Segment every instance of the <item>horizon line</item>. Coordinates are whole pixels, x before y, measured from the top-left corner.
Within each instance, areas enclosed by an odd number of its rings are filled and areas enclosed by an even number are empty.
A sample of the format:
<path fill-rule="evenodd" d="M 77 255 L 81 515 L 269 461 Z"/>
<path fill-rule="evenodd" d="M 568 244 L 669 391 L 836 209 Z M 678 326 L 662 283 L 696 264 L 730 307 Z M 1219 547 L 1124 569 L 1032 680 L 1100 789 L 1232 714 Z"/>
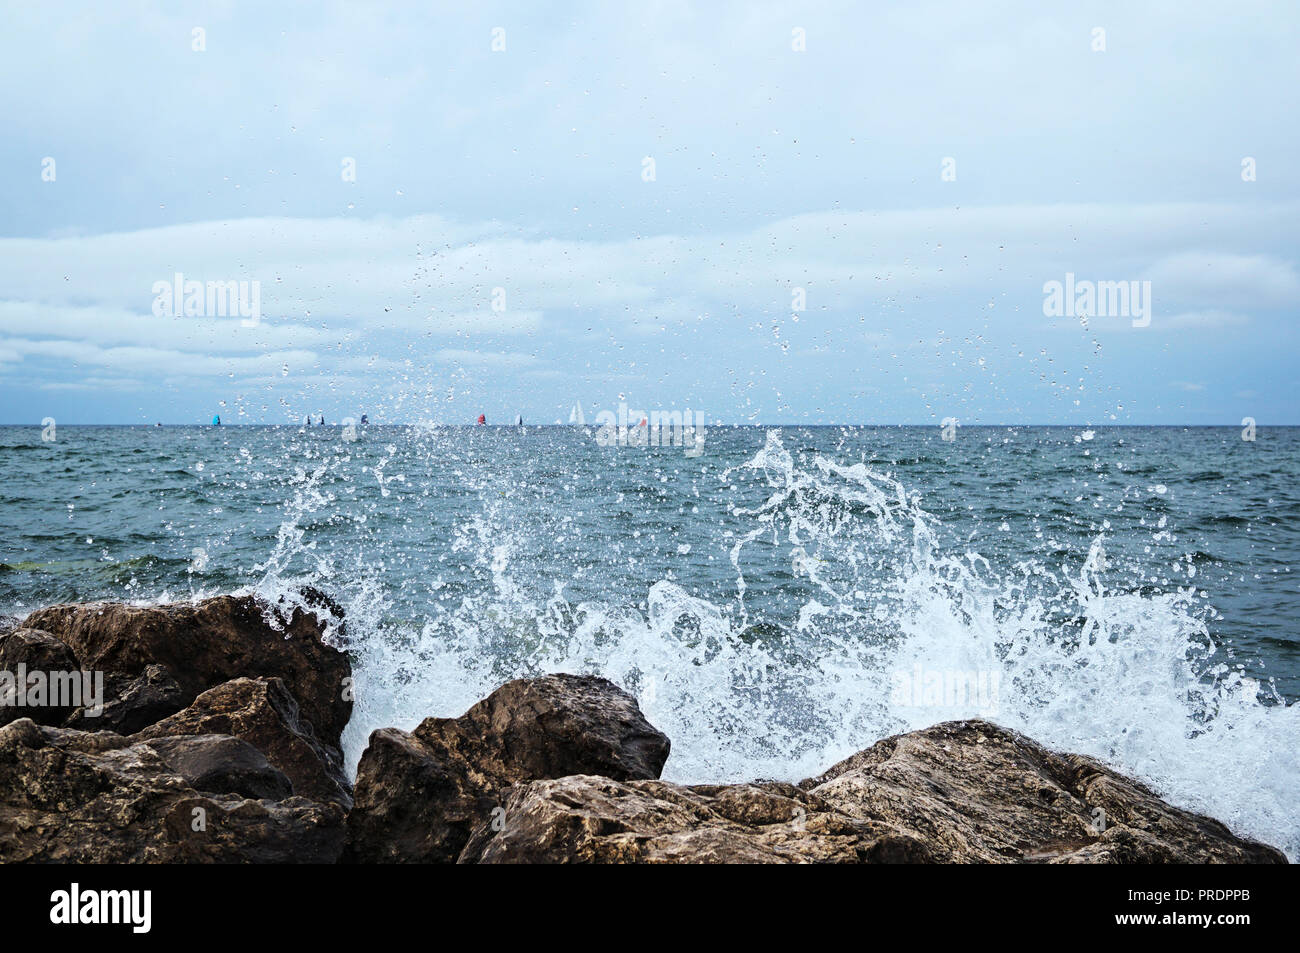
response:
<path fill-rule="evenodd" d="M 957 422 L 957 429 L 1025 428 L 1058 428 L 1117 429 L 1129 427 L 1156 428 L 1205 428 L 1239 429 L 1243 423 L 1052 423 L 1030 422 L 967 423 Z M 264 423 L 241 422 L 216 424 L 210 423 L 152 423 L 135 422 L 55 423 L 59 427 L 74 428 L 78 427 L 183 428 L 215 429 L 236 428 L 296 428 L 300 429 L 341 428 L 350 425 L 342 421 L 306 425 L 294 422 Z M 557 422 L 545 423 L 491 423 L 453 422 L 417 421 L 350 423 L 357 428 L 399 427 L 425 427 L 509 429 L 534 428 L 596 428 L 604 425 Z M 704 427 L 733 429 L 786 427 L 797 428 L 943 428 L 946 424 L 933 422 L 922 423 L 908 422 L 869 423 L 841 422 L 813 423 L 784 421 L 753 423 L 705 423 Z M 1254 421 L 1255 428 L 1300 428 L 1300 423 L 1262 423 Z M 0 423 L 0 428 L 24 428 L 43 429 L 44 423 Z"/>

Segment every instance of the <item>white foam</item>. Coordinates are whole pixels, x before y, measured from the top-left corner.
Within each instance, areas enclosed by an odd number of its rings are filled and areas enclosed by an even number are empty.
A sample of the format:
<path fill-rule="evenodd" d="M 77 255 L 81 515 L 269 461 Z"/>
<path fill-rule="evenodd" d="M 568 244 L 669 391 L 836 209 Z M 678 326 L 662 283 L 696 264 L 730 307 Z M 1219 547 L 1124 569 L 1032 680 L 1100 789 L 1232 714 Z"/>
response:
<path fill-rule="evenodd" d="M 562 577 L 543 598 L 534 581 L 514 578 L 515 555 L 527 544 L 495 501 L 463 525 L 452 546 L 479 561 L 491 587 L 462 597 L 455 606 L 434 605 L 425 619 L 401 628 L 381 624 L 387 610 L 382 579 L 360 567 L 345 575 L 318 556 L 312 580 L 285 577 L 288 556 L 312 545 L 299 528 L 300 515 L 324 504 L 309 475 L 265 569 L 264 590 L 347 575 L 348 646 L 355 654 L 356 706 L 343 743 L 354 765 L 371 730 L 390 725 L 409 729 L 427 715 L 456 716 L 508 678 L 558 671 L 601 673 L 635 694 L 648 718 L 673 740 L 665 777 L 690 782 L 807 777 L 886 736 L 954 718 L 986 717 L 1060 749 L 1088 754 L 1144 780 L 1173 803 L 1213 815 L 1238 832 L 1276 845 L 1300 860 L 1300 759 L 1295 758 L 1300 713 L 1221 661 L 1191 592 L 1141 593 L 1105 586 L 1105 541 L 1100 538 L 1064 572 L 1028 562 L 999 568 L 967 549 L 943 550 L 940 527 L 900 482 L 861 463 L 845 464 L 818 456 L 802 468 L 772 431 L 763 450 L 723 479 L 760 481 L 768 497 L 759 507 L 734 509 L 732 564 L 737 577 L 735 604 L 716 605 L 689 593 L 690 580 L 653 582 L 643 612 L 620 604 L 569 603 Z M 818 593 L 800 608 L 791 632 L 756 631 L 746 595 L 745 562 L 752 546 L 777 547 Z M 946 681 L 950 689 L 931 698 L 921 687 Z M 965 675 L 982 690 L 953 693 Z"/>

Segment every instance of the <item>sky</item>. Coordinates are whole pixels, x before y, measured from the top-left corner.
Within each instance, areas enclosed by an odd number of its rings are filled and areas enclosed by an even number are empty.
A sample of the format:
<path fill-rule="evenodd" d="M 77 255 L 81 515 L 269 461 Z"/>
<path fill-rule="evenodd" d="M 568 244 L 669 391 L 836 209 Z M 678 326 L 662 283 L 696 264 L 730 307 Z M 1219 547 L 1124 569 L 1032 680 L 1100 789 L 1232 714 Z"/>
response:
<path fill-rule="evenodd" d="M 0 424 L 109 423 L 298 423 L 307 414 L 385 422 L 568 421 L 571 409 L 691 409 L 721 423 L 1104 424 L 1299 424 L 1300 6 L 1290 2 L 1047 3 L 941 0 L 900 3 L 357 3 L 11 3 L 0 31 Z M 1111 289 L 1053 311 L 1050 284 Z M 247 308 L 206 290 L 242 282 Z M 163 297 L 181 275 L 181 303 Z M 185 282 L 200 283 L 187 310 Z"/>

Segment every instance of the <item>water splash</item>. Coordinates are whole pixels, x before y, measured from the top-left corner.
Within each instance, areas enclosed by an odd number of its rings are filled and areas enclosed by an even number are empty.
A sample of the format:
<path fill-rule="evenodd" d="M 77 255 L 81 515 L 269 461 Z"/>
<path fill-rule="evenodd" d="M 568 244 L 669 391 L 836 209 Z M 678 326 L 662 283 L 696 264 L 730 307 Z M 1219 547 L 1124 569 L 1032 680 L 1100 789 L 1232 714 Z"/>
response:
<path fill-rule="evenodd" d="M 1300 733 L 1300 711 L 1226 662 L 1205 625 L 1209 607 L 1192 588 L 1156 591 L 1138 584 L 1142 567 L 1109 566 L 1104 536 L 1095 537 L 1087 553 L 997 566 L 943 529 L 899 480 L 868 465 L 791 454 L 775 430 L 752 459 L 720 473 L 723 486 L 758 490 L 761 503 L 731 506 L 729 558 L 736 578 L 734 601 L 715 603 L 691 593 L 690 578 L 651 581 L 642 602 L 568 597 L 566 568 L 535 559 L 537 546 L 501 494 L 482 484 L 482 506 L 459 523 L 449 545 L 475 568 L 474 584 L 430 579 L 431 607 L 423 617 L 397 618 L 380 568 L 359 564 L 342 573 L 331 558 L 314 552 L 303 520 L 336 502 L 320 485 L 327 467 L 304 472 L 258 589 L 267 594 L 307 582 L 344 593 L 356 679 L 357 706 L 344 738 L 348 760 L 355 764 L 371 730 L 388 725 L 409 728 L 428 715 L 456 715 L 507 679 L 556 671 L 601 673 L 636 695 L 648 718 L 674 741 L 666 778 L 694 782 L 807 777 L 883 737 L 953 718 L 988 717 L 1054 747 L 1088 754 L 1146 781 L 1175 804 L 1199 810 L 1300 857 L 1299 767 L 1292 753 Z M 755 585 L 792 594 L 788 613 L 758 608 L 749 597 Z"/>

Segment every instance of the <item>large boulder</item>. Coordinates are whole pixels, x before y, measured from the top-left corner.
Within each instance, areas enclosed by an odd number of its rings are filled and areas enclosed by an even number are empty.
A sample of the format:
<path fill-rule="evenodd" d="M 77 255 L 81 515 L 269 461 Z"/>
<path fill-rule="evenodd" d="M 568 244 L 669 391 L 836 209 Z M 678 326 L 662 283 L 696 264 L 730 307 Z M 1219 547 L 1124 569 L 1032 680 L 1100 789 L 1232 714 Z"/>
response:
<path fill-rule="evenodd" d="M 76 693 L 80 701 L 86 687 L 94 691 L 94 685 L 86 683 L 81 674 L 79 661 L 69 646 L 49 633 L 36 628 L 20 627 L 0 633 L 0 725 L 21 718 L 29 718 L 41 724 L 58 725 L 70 716 L 77 707 L 64 696 L 64 688 Z"/>
<path fill-rule="evenodd" d="M 283 679 L 320 738 L 336 746 L 351 713 L 351 667 L 345 653 L 323 642 L 326 626 L 312 613 L 297 605 L 271 605 L 248 595 L 216 597 L 197 602 L 152 606 L 136 606 L 108 602 L 58 605 L 34 612 L 24 623 L 27 627 L 43 629 L 67 644 L 85 669 L 134 675 L 143 674 L 151 663 L 166 666 L 182 690 L 185 704 L 209 688 L 239 677 L 277 677 Z M 341 625 L 331 604 L 321 602 L 321 611 Z"/>
<path fill-rule="evenodd" d="M 1020 734 L 982 721 L 949 722 L 884 740 L 798 786 L 773 783 L 690 787 L 646 781 L 619 783 L 604 778 L 572 777 L 515 785 L 496 817 L 480 823 L 460 856 L 463 862 L 840 862 L 1285 863 L 1285 856 L 1273 848 L 1238 837 L 1217 821 L 1170 806 L 1143 785 L 1083 756 L 1054 753 Z"/>
<path fill-rule="evenodd" d="M 344 811 L 339 805 L 314 802 L 297 796 L 278 800 L 243 797 L 243 790 L 283 791 L 285 782 L 277 783 L 273 769 L 238 739 L 158 739 L 133 743 L 112 732 L 89 732 L 43 727 L 25 717 L 0 729 L 0 862 L 133 863 L 137 862 L 330 863 L 337 859 L 344 837 Z M 194 784 L 229 790 L 196 790 Z"/>
<path fill-rule="evenodd" d="M 669 752 L 669 740 L 645 720 L 633 697 L 602 678 L 559 674 L 508 682 L 459 718 L 428 718 L 410 733 L 391 728 L 374 731 L 359 764 L 345 858 L 355 862 L 454 862 L 474 828 L 498 814 L 507 788 L 519 782 L 589 773 L 618 780 L 657 779 Z"/>
<path fill-rule="evenodd" d="M 311 724 L 301 718 L 298 706 L 282 680 L 277 678 L 265 679 L 239 678 L 203 692 L 186 708 L 147 727 L 133 736 L 132 741 L 182 735 L 230 734 L 252 745 L 292 782 L 292 793 L 319 801 L 333 801 L 348 809 L 352 805 L 351 786 L 343 767 L 341 751 L 316 738 Z"/>
<path fill-rule="evenodd" d="M 849 818 L 816 796 L 788 783 L 684 786 L 658 781 L 621 782 L 588 775 L 536 781 L 514 787 L 496 819 L 477 828 L 458 858 L 461 863 L 809 863 L 928 862 L 936 859 L 924 840 L 879 822 Z"/>
<path fill-rule="evenodd" d="M 878 819 L 928 839 L 940 860 L 955 862 L 1027 862 L 1226 863 L 1285 862 L 1285 856 L 1275 848 L 1237 837 L 1216 820 L 1171 806 L 1144 785 L 1085 756 L 1053 752 L 1020 733 L 980 720 L 941 723 L 926 729 L 886 739 L 800 784 L 849 816 Z"/>

